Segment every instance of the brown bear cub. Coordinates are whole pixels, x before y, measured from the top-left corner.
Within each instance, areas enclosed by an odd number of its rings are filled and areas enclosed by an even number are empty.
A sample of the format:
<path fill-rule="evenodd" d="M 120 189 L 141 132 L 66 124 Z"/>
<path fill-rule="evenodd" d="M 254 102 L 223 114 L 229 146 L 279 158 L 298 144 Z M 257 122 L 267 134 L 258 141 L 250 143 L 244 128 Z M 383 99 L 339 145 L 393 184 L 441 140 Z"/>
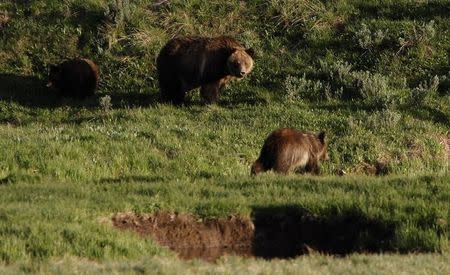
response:
<path fill-rule="evenodd" d="M 188 91 L 196 88 L 201 87 L 200 94 L 206 104 L 214 103 L 218 100 L 220 89 L 228 82 L 233 79 L 240 79 L 250 73 L 254 64 L 253 60 L 254 52 L 251 48 L 247 49 L 234 39 L 229 37 L 222 36 L 213 38 L 201 37 L 180 37 L 172 39 L 162 48 L 157 59 L 157 67 L 160 89 L 160 93 L 163 100 L 177 105 L 185 103 L 185 96 Z"/>
<path fill-rule="evenodd" d="M 254 175 L 272 169 L 276 172 L 286 174 L 293 171 L 300 172 L 302 170 L 316 175 L 320 173 L 319 160 L 328 160 L 327 148 L 327 144 L 325 140 L 325 132 L 322 132 L 317 135 L 309 133 L 303 132 L 288 128 L 283 128 L 274 131 L 269 135 L 265 141 L 259 157 L 254 163 L 251 168 L 251 174 Z"/>
<path fill-rule="evenodd" d="M 58 65 L 50 65 L 49 81 L 46 87 L 51 87 L 58 91 L 61 96 L 82 99 L 87 97 L 93 95 L 98 85 L 99 73 L 98 67 L 96 65 L 93 61 L 86 59 L 71 59 L 73 60 L 68 60 Z"/>

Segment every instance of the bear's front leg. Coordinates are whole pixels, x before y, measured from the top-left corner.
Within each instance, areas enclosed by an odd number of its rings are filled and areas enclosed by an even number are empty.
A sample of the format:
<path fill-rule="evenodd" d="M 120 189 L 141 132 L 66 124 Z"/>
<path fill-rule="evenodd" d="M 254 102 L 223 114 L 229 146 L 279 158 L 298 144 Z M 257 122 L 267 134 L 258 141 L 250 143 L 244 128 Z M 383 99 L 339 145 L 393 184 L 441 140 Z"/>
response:
<path fill-rule="evenodd" d="M 320 167 L 317 159 L 311 158 L 308 162 L 305 168 L 306 171 L 309 172 L 314 175 L 319 175 L 320 173 Z"/>
<path fill-rule="evenodd" d="M 210 104 L 215 103 L 218 101 L 220 88 L 220 82 L 212 82 L 214 83 L 209 83 L 202 86 L 200 90 L 200 92 L 201 96 L 206 104 Z"/>

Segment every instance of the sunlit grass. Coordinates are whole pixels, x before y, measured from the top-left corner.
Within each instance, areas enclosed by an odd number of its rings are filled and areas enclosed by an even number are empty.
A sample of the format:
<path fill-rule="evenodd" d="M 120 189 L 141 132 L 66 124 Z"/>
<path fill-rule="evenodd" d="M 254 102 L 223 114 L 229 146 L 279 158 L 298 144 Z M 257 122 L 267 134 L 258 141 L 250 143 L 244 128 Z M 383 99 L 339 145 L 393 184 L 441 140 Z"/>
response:
<path fill-rule="evenodd" d="M 208 272 L 295 273 L 300 269 L 307 273 L 363 273 L 375 270 L 388 273 L 415 272 L 448 273 L 450 202 L 449 168 L 450 150 L 450 61 L 448 57 L 450 38 L 449 4 L 447 0 L 431 1 L 298 1 L 171 1 L 155 6 L 148 1 L 66 1 L 36 0 L 32 1 L 3 1 L 0 5 L 0 263 L 0 273 L 33 272 L 79 273 L 138 272 Z M 298 207 L 325 219 L 340 219 L 352 214 L 393 227 L 393 236 L 379 252 L 440 252 L 445 254 L 407 255 L 353 255 L 343 258 L 314 255 L 287 262 L 267 262 L 256 260 L 227 259 L 214 266 L 199 262 L 182 263 L 170 252 L 147 239 L 113 229 L 107 220 L 116 212 L 149 213 L 160 210 L 175 211 L 209 217 L 237 214 L 250 217 L 256 208 L 269 207 Z M 229 85 L 223 92 L 218 105 L 202 106 L 197 92 L 193 92 L 190 105 L 179 108 L 158 103 L 155 58 L 167 39 L 177 35 L 223 35 L 229 35 L 256 49 L 255 69 L 246 79 Z M 292 127 L 312 132 L 327 131 L 330 161 L 322 163 L 322 176 L 296 175 L 281 177 L 273 172 L 250 178 L 250 165 L 257 157 L 266 136 L 279 127 Z M 89 57 L 98 63 L 102 74 L 98 95 L 82 102 L 57 98 L 44 87 L 48 65 L 76 56 Z"/>

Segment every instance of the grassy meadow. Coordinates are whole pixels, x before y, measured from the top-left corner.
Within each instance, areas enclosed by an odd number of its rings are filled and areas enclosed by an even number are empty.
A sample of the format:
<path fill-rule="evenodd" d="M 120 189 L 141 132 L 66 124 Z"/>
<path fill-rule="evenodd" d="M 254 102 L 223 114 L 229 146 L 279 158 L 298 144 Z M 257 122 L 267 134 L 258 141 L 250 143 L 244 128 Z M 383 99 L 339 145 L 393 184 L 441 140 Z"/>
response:
<path fill-rule="evenodd" d="M 148 273 L 154 271 L 162 273 L 298 273 L 369 273 L 374 271 L 396 274 L 400 272 L 450 273 L 450 1 L 378 0 L 319 0 L 219 1 L 39 0 L 22 1 L 4 0 L 0 4 L 0 273 Z M 369 249 L 383 254 L 354 254 L 344 257 L 314 254 L 296 259 L 269 262 L 258 259 L 224 258 L 215 265 L 199 261 L 183 262 L 172 252 L 132 233 L 118 231 L 111 226 L 110 217 L 119 212 L 150 213 L 157 211 L 175 211 L 204 217 L 253 216 L 256 211 L 290 209 L 294 207 L 334 224 L 351 219 L 357 222 L 374 222 L 389 233 L 382 239 L 362 233 L 350 245 L 355 253 Z M 218 104 L 204 107 L 196 90 L 192 92 L 189 106 L 176 107 L 159 103 L 155 63 L 157 54 L 166 41 L 177 35 L 230 35 L 257 51 L 254 71 L 242 81 L 232 83 L 223 91 Z M 280 176 L 270 172 L 256 177 L 250 177 L 250 165 L 257 158 L 265 137 L 273 130 L 282 127 L 292 127 L 313 132 L 327 131 L 330 161 L 322 163 L 322 176 L 300 175 Z M 45 88 L 48 65 L 79 56 L 90 58 L 100 66 L 100 83 L 97 96 L 81 101 L 59 98 Z"/>

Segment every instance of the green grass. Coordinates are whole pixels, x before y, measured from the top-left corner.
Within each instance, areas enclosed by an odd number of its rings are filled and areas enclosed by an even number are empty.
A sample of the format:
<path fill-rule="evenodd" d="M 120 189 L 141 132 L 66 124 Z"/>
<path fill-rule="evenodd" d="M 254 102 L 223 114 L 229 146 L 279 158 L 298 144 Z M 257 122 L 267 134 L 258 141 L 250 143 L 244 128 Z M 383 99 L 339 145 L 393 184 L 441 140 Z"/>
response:
<path fill-rule="evenodd" d="M 167 273 L 166 266 L 175 263 L 173 271 L 187 269 L 191 272 L 234 272 L 235 265 L 256 272 L 294 272 L 302 265 L 308 265 L 307 272 L 362 272 L 366 270 L 397 271 L 423 266 L 425 272 L 447 273 L 450 232 L 450 176 L 449 172 L 450 120 L 450 2 L 446 0 L 429 1 L 297 0 L 245 1 L 170 1 L 169 5 L 153 6 L 147 1 L 67 1 L 36 0 L 32 1 L 3 1 L 0 6 L 0 273 L 31 272 L 129 272 L 156 269 Z M 176 260 L 171 252 L 133 234 L 115 231 L 107 221 L 116 212 L 146 213 L 161 210 L 179 211 L 201 216 L 252 215 L 257 209 L 297 207 L 331 222 L 355 215 L 362 220 L 375 221 L 394 230 L 389 240 L 377 247 L 382 252 L 438 252 L 443 254 L 403 255 L 354 255 L 344 258 L 334 258 L 318 255 L 291 261 L 284 268 L 284 262 L 267 263 L 260 260 L 228 260 L 216 266 L 197 262 L 185 263 Z M 159 50 L 169 38 L 178 35 L 231 35 L 257 50 L 256 68 L 245 80 L 231 84 L 223 93 L 219 105 L 201 106 L 198 92 L 192 94 L 191 106 L 179 108 L 158 103 L 155 60 Z M 257 157 L 265 137 L 278 127 L 293 127 L 314 132 L 324 130 L 328 133 L 330 161 L 323 164 L 321 177 L 293 175 L 284 178 L 271 173 L 250 178 L 250 165 Z M 81 102 L 57 99 L 44 86 L 48 65 L 75 56 L 89 57 L 100 65 L 101 79 L 98 96 Z M 385 165 L 381 177 L 370 176 L 378 163 Z M 372 241 L 369 237 L 358 240 L 363 246 Z M 344 170 L 345 177 L 336 176 Z"/>
<path fill-rule="evenodd" d="M 22 112 L 22 107 L 11 104 L 13 110 L 5 113 L 20 122 L 20 126 L 9 123 L 0 125 L 1 131 L 0 150 L 4 153 L 0 165 L 4 177 L 14 177 L 17 173 L 35 177 L 50 177 L 67 180 L 93 180 L 141 175 L 152 175 L 164 178 L 191 178 L 223 176 L 249 176 L 249 166 L 257 157 L 265 137 L 276 127 L 294 127 L 316 132 L 324 129 L 329 136 L 331 161 L 323 164 L 323 175 L 331 175 L 341 168 L 348 173 L 362 174 L 364 165 L 380 161 L 385 162 L 389 169 L 389 173 L 409 175 L 434 172 L 444 172 L 448 167 L 447 153 L 441 144 L 445 139 L 446 126 L 427 122 L 397 110 L 391 111 L 351 110 L 355 107 L 338 104 L 303 105 L 291 104 L 267 104 L 255 106 L 244 105 L 225 107 L 220 106 L 179 108 L 161 105 L 145 108 L 128 108 L 107 111 L 92 109 L 62 107 L 51 111 L 47 109 L 25 109 L 28 113 Z"/>
<path fill-rule="evenodd" d="M 0 267 L 0 273 L 5 274 L 14 274 L 31 272 L 49 274 L 132 274 L 141 273 L 146 274 L 150 273 L 167 274 L 250 274 L 292 274 L 300 272 L 304 274 L 396 274 L 403 272 L 410 274 L 446 274 L 450 271 L 448 263 L 450 257 L 438 254 L 389 255 L 355 255 L 343 258 L 336 258 L 319 255 L 306 256 L 293 260 L 278 260 L 270 262 L 262 260 L 244 259 L 233 257 L 222 259 L 216 264 L 194 261 L 186 262 L 170 257 L 146 257 L 138 261 L 119 261 L 100 263 L 74 257 L 68 257 L 51 260 L 48 264 L 38 266 L 27 263 L 21 263 L 15 266 Z"/>
<path fill-rule="evenodd" d="M 150 240 L 143 241 L 139 236 L 117 231 L 109 223 L 103 224 L 113 213 L 122 212 L 150 213 L 161 209 L 212 217 L 239 214 L 247 216 L 270 207 L 277 209 L 296 207 L 332 223 L 354 216 L 361 222 L 374 221 L 393 232 L 375 247 L 381 250 L 403 252 L 414 251 L 439 252 L 448 251 L 448 222 L 450 189 L 448 185 L 449 174 L 441 176 L 370 178 L 366 177 L 337 178 L 333 177 L 318 178 L 312 177 L 301 178 L 293 176 L 281 178 L 271 174 L 255 179 L 232 176 L 220 176 L 209 179 L 184 180 L 180 179 L 165 180 L 152 176 L 129 177 L 105 179 L 90 183 L 82 182 L 60 182 L 42 179 L 38 182 L 6 183 L 2 186 L 1 218 L 2 224 L 0 230 L 3 241 L 0 250 L 2 259 L 8 263 L 20 260 L 43 260 L 54 256 L 73 255 L 97 260 L 131 258 L 151 254 L 159 254 L 160 250 Z M 360 246 L 365 247 L 369 241 L 362 238 Z"/>

